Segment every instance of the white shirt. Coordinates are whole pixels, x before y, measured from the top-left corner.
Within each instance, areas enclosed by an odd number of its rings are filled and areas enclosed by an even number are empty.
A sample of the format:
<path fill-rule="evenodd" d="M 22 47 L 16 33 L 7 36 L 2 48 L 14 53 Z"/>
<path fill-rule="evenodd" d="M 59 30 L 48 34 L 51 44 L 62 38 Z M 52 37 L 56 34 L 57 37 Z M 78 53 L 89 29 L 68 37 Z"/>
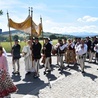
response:
<path fill-rule="evenodd" d="M 72 41 L 71 46 L 71 48 L 74 48 L 75 45 Z"/>
<path fill-rule="evenodd" d="M 75 50 L 77 48 L 80 43 L 78 41 L 75 46 Z"/>
<path fill-rule="evenodd" d="M 49 41 L 50 44 L 53 45 L 52 41 Z"/>
<path fill-rule="evenodd" d="M 98 52 L 98 48 L 97 44 L 94 48 L 94 50 L 97 54 Z"/>
<path fill-rule="evenodd" d="M 87 45 L 85 43 L 84 46 L 85 47 L 81 48 L 82 44 L 81 44 L 77 46 L 76 49 L 76 54 L 81 55 L 85 54 L 87 51 Z"/>
<path fill-rule="evenodd" d="M 68 43 L 65 44 L 61 46 L 60 45 L 60 49 L 61 51 L 68 47 Z"/>
<path fill-rule="evenodd" d="M 60 44 L 61 43 L 58 43 L 54 46 L 53 47 L 56 51 L 57 49 Z"/>

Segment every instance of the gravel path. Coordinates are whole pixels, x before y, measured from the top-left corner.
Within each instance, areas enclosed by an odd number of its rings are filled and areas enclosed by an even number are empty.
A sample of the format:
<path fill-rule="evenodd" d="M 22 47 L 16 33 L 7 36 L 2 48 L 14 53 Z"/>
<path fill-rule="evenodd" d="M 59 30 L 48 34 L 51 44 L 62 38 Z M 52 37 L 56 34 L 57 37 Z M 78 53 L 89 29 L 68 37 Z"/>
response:
<path fill-rule="evenodd" d="M 83 74 L 80 72 L 73 73 L 73 74 L 66 77 L 65 75 L 61 75 L 63 76 L 58 80 L 55 82 L 54 83 L 50 82 L 51 86 L 51 89 L 50 86 L 45 87 L 45 88 L 40 90 L 36 95 L 27 95 L 22 98 L 98 98 L 98 73 L 97 66 L 93 64 L 85 63 L 88 65 L 86 69 L 85 68 L 86 73 Z"/>

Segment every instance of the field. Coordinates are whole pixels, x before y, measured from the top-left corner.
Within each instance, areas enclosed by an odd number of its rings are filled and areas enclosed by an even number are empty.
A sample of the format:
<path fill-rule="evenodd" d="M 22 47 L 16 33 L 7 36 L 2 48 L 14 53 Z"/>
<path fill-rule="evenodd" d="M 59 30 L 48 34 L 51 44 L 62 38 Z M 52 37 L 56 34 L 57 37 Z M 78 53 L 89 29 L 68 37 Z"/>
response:
<path fill-rule="evenodd" d="M 4 47 L 7 52 L 10 53 L 11 51 L 11 47 L 10 42 L 0 42 L 0 45 Z M 21 45 L 21 51 L 23 48 L 26 44 L 26 42 L 22 41 L 18 43 Z M 57 42 L 57 40 L 54 40 L 52 42 L 54 46 Z M 41 40 L 40 41 L 40 42 L 43 46 L 43 41 Z M 12 45 L 14 45 L 14 42 L 12 42 Z"/>

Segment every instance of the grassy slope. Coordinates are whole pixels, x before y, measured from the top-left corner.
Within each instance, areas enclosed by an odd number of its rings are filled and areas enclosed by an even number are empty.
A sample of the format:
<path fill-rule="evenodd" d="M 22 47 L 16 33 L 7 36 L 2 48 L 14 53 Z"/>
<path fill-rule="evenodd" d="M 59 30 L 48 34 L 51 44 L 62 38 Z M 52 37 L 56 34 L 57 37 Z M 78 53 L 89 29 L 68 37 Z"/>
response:
<path fill-rule="evenodd" d="M 11 47 L 10 42 L 1 42 L 0 44 L 4 47 L 7 52 L 11 52 Z M 23 41 L 19 43 L 21 46 L 21 51 L 23 48 L 26 44 L 26 42 L 23 42 Z M 52 42 L 54 46 L 57 42 L 57 40 L 54 40 Z M 43 41 L 41 39 L 40 41 L 43 46 Z M 12 42 L 12 45 L 14 45 L 14 42 Z"/>

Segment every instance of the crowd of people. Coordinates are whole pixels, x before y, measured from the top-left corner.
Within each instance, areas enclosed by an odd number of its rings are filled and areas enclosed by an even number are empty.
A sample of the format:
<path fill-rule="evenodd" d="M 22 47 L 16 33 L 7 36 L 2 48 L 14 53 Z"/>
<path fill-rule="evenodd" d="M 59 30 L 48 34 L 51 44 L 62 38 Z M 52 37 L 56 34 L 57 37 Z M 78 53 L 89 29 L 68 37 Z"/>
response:
<path fill-rule="evenodd" d="M 22 55 L 24 58 L 26 74 L 27 75 L 32 72 L 34 72 L 34 78 L 38 78 L 39 76 L 40 59 L 42 58 L 42 62 L 44 66 L 44 73 L 45 75 L 48 71 L 49 73 L 51 72 L 51 68 L 52 62 L 51 54 L 53 55 L 57 55 L 57 65 L 59 66 L 59 70 L 63 70 L 64 66 L 64 62 L 68 64 L 67 66 L 68 68 L 70 64 L 72 64 L 76 67 L 78 67 L 79 64 L 81 68 L 81 72 L 84 73 L 85 62 L 86 58 L 89 59 L 89 63 L 92 63 L 93 61 L 94 56 L 95 57 L 95 61 L 94 62 L 97 63 L 98 59 L 98 38 L 95 36 L 91 38 L 89 37 L 87 37 L 83 39 L 81 38 L 69 39 L 63 38 L 65 39 L 58 39 L 58 41 L 54 46 L 52 43 L 49 38 L 44 38 L 44 45 L 42 46 L 38 38 L 33 39 L 33 38 L 27 41 L 27 45 L 23 47 L 22 51 Z M 18 40 L 15 40 L 15 44 L 12 48 L 13 66 L 13 74 L 19 74 L 20 71 L 18 70 L 20 69 L 19 66 L 20 53 L 21 46 L 19 45 Z M 15 62 L 17 62 L 17 69 L 16 71 Z"/>
<path fill-rule="evenodd" d="M 80 65 L 82 74 L 83 73 L 85 73 L 84 69 L 85 67 L 85 62 L 87 58 L 89 61 L 89 63 L 98 63 L 98 39 L 96 36 L 91 38 L 89 37 L 87 37 L 83 39 L 81 38 L 69 39 L 65 39 L 67 38 L 61 39 L 59 38 L 57 43 L 54 46 L 52 43 L 49 38 L 44 38 L 44 43 L 42 47 L 41 43 L 40 43 L 38 38 L 33 38 L 29 40 L 27 40 L 27 45 L 23 47 L 22 51 L 22 55 L 21 54 L 21 47 L 19 44 L 18 40 L 15 40 L 15 43 L 12 48 L 11 52 L 12 56 L 13 74 L 20 74 L 20 65 L 19 61 L 22 56 L 25 59 L 24 60 L 26 75 L 29 75 L 32 71 L 34 74 L 34 78 L 38 78 L 39 76 L 39 70 L 41 65 L 40 64 L 40 59 L 44 66 L 44 75 L 51 72 L 53 70 L 51 69 L 53 60 L 52 59 L 52 55 L 56 55 L 57 59 L 57 65 L 61 71 L 65 68 L 64 63 L 66 63 L 68 68 L 69 66 L 70 68 L 70 64 L 73 64 L 74 67 L 78 67 L 78 65 Z M 7 56 L 2 46 L 0 46 L 0 98 L 8 95 L 13 92 L 17 91 L 17 87 L 13 84 L 9 75 L 8 69 Z M 9 85 L 6 83 L 10 83 Z"/>

